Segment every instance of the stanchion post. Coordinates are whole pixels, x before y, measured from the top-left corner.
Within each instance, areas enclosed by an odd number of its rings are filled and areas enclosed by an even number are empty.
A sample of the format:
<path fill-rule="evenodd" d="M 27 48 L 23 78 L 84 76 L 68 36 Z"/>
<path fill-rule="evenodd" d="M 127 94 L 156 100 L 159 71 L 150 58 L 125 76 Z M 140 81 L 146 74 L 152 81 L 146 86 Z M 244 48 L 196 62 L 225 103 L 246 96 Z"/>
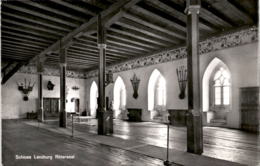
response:
<path fill-rule="evenodd" d="M 71 114 L 72 120 L 72 137 L 74 137 L 74 123 L 73 121 L 74 117 L 73 119 L 73 114 Z"/>
<path fill-rule="evenodd" d="M 170 166 L 169 155 L 169 123 L 167 123 L 167 148 L 166 161 L 164 161 L 164 165 L 166 166 Z"/>

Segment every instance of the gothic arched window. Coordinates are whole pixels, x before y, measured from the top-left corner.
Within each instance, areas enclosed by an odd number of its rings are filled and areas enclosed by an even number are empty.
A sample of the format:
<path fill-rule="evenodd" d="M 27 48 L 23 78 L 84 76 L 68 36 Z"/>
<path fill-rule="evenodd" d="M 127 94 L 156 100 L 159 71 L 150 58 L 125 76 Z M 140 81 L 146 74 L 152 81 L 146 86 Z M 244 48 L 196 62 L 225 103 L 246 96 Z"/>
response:
<path fill-rule="evenodd" d="M 125 110 L 126 102 L 126 89 L 123 79 L 119 76 L 116 80 L 114 86 L 114 95 L 113 104 L 113 108 L 115 111 L 115 117 L 118 118 L 118 115 L 122 112 L 120 111 Z"/>
<path fill-rule="evenodd" d="M 148 87 L 148 110 L 152 111 L 157 107 L 165 106 L 166 104 L 166 82 L 164 78 L 161 74 L 156 68 L 152 73 L 149 80 Z"/>
<path fill-rule="evenodd" d="M 98 93 L 98 89 L 97 85 L 95 81 L 93 81 L 93 82 L 90 89 L 90 109 L 91 113 L 90 111 L 91 116 L 96 117 L 96 110 L 98 106 L 97 103 Z"/>
<path fill-rule="evenodd" d="M 223 105 L 229 105 L 230 103 L 230 77 L 229 73 L 225 69 L 221 67 L 215 74 L 214 77 L 214 103 L 216 106 Z"/>
<path fill-rule="evenodd" d="M 166 104 L 166 84 L 165 79 L 161 76 L 160 76 L 157 81 L 156 84 L 157 84 L 156 86 L 155 95 L 156 93 L 155 106 L 165 106 Z"/>

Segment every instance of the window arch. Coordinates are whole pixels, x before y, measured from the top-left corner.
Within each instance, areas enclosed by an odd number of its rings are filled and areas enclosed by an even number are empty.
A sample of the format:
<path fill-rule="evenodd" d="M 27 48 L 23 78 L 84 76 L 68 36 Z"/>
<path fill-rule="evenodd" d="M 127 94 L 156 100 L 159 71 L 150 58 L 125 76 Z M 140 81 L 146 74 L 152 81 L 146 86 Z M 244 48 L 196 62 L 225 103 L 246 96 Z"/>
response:
<path fill-rule="evenodd" d="M 231 88 L 232 84 L 230 71 L 228 67 L 223 61 L 216 57 L 210 62 L 205 71 L 202 80 L 202 109 L 204 112 L 208 111 L 216 104 L 220 103 L 219 107 L 221 104 L 221 100 L 224 105 L 222 105 L 223 106 L 229 106 L 231 109 L 231 98 L 232 100 L 231 93 Z M 223 89 L 221 93 L 221 87 L 229 87 L 224 89 Z M 224 79 L 225 84 L 223 85 L 219 84 L 222 82 L 222 84 Z M 222 86 L 217 86 L 220 85 Z M 225 102 L 224 100 L 225 97 Z"/>
<path fill-rule="evenodd" d="M 98 87 L 95 81 L 93 81 L 90 88 L 90 114 L 92 117 L 96 117 L 96 112 L 98 105 L 97 106 L 98 91 Z"/>
<path fill-rule="evenodd" d="M 119 118 L 118 117 L 122 110 L 125 110 L 126 102 L 126 88 L 123 80 L 119 75 L 115 82 L 114 87 L 113 104 L 113 108 L 115 111 L 115 118 Z"/>
<path fill-rule="evenodd" d="M 218 71 L 215 73 L 213 81 L 214 101 L 214 105 L 216 106 L 225 105 L 229 105 L 230 103 L 230 76 L 229 72 L 222 67 L 220 67 Z"/>
<path fill-rule="evenodd" d="M 152 73 L 149 80 L 148 85 L 148 110 L 152 111 L 157 107 L 161 107 L 166 106 L 166 83 L 165 79 L 159 71 L 160 70 L 155 69 Z"/>

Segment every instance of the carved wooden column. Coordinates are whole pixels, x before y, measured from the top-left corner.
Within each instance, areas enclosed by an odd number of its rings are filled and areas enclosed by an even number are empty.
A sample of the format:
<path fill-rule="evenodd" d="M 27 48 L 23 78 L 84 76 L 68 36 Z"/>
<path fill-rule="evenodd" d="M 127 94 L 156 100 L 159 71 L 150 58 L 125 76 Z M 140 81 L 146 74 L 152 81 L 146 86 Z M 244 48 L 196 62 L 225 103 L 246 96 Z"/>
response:
<path fill-rule="evenodd" d="M 43 90 L 42 83 L 42 77 L 43 77 L 42 75 L 44 70 L 43 66 L 43 62 L 38 56 L 37 61 L 37 65 L 38 81 L 38 120 L 42 122 L 44 122 L 44 116 L 43 101 L 42 88 Z"/>
<path fill-rule="evenodd" d="M 66 55 L 67 51 L 66 48 L 60 48 L 60 120 L 59 118 L 60 124 L 59 122 L 60 127 L 64 127 L 65 129 L 67 126 L 67 122 L 66 105 Z"/>
<path fill-rule="evenodd" d="M 199 40 L 199 29 L 198 25 L 199 21 L 200 0 L 186 0 L 187 5 L 185 11 L 187 15 L 187 58 L 188 80 L 188 104 L 187 127 L 187 151 L 193 153 L 199 154 L 203 153 L 203 137 L 201 108 L 200 95 L 200 90 L 199 57 L 198 48 Z"/>
<path fill-rule="evenodd" d="M 102 24 L 101 15 L 99 15 L 98 18 L 98 28 L 97 26 L 98 32 L 98 43 L 97 43 L 99 51 L 99 66 L 98 85 L 98 91 L 99 95 L 98 100 L 98 134 L 103 135 L 107 134 L 106 133 L 105 116 L 106 109 L 105 92 L 105 75 L 106 57 L 106 52 L 105 34 L 104 25 Z"/>

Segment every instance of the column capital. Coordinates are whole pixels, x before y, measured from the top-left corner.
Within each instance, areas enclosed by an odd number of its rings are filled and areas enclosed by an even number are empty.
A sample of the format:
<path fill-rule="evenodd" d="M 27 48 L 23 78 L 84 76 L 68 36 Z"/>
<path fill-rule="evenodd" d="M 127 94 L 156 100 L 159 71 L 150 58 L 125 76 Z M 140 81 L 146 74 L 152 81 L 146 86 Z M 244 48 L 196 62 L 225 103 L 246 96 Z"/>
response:
<path fill-rule="evenodd" d="M 100 49 L 104 48 L 104 50 L 107 46 L 107 45 L 103 43 L 99 44 L 101 43 L 98 43 L 98 48 Z"/>
<path fill-rule="evenodd" d="M 43 62 L 39 61 L 37 63 L 37 72 L 38 74 L 42 74 L 44 71 L 44 67 Z"/>
<path fill-rule="evenodd" d="M 187 7 L 186 8 L 184 12 L 188 15 L 193 14 L 199 14 L 201 6 L 200 8 L 200 5 L 191 5 Z"/>
<path fill-rule="evenodd" d="M 67 63 L 60 63 L 60 67 L 66 67 L 67 65 Z"/>

